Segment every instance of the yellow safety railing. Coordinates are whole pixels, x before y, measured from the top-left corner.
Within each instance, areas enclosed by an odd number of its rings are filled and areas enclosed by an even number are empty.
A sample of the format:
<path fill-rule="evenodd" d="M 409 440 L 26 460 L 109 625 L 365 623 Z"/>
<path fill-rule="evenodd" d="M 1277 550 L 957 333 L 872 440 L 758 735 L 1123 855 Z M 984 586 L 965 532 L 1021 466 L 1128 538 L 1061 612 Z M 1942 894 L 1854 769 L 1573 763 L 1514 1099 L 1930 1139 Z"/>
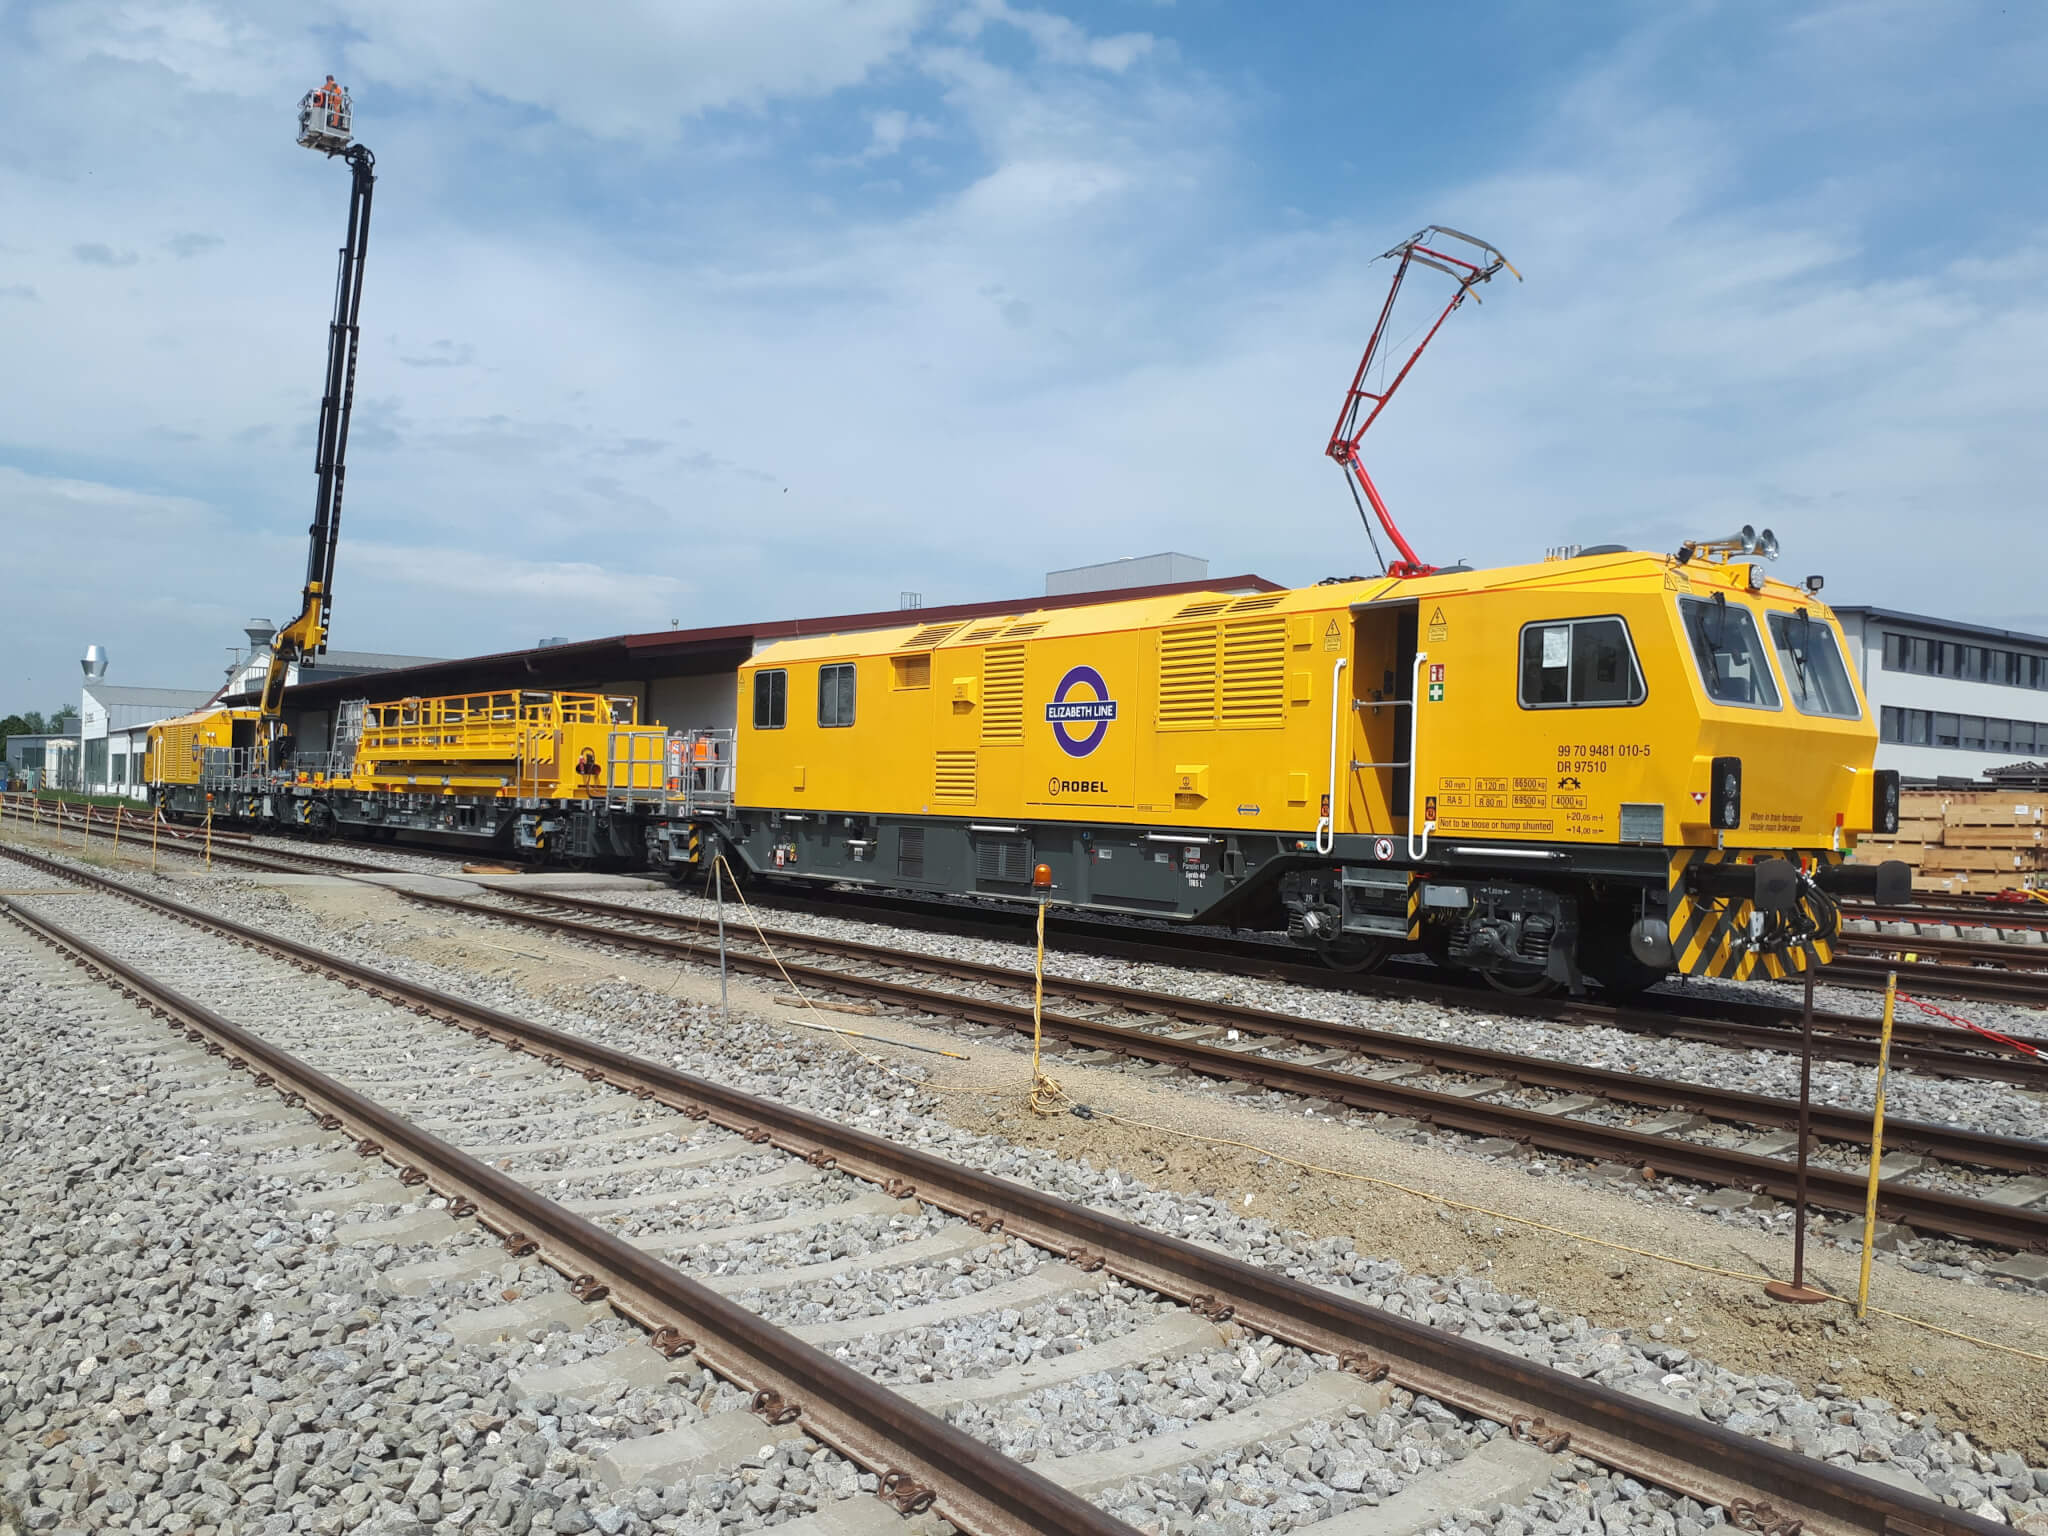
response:
<path fill-rule="evenodd" d="M 362 736 L 356 748 L 357 761 L 399 758 L 511 758 L 526 754 L 538 733 L 573 725 L 634 724 L 638 701 L 613 699 L 603 695 L 509 691 L 495 693 L 409 699 L 366 706 Z"/>

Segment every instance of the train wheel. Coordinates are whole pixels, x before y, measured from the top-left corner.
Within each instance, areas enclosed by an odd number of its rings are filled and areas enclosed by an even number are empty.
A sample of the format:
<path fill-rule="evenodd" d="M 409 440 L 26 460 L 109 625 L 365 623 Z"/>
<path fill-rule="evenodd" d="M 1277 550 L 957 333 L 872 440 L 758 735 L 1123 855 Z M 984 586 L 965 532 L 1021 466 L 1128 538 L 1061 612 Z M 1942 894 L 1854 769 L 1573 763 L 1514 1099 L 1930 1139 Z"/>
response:
<path fill-rule="evenodd" d="M 1625 932 L 1612 926 L 1584 935 L 1580 948 L 1580 961 L 1585 972 L 1597 982 L 1610 1000 L 1633 998 L 1673 973 L 1661 968 L 1649 966 L 1638 960 L 1629 948 Z"/>
<path fill-rule="evenodd" d="M 1480 973 L 1491 988 L 1504 994 L 1525 997 L 1540 997 L 1549 995 L 1558 989 L 1559 983 L 1544 974 L 1530 975 L 1504 973 L 1492 970 L 1487 970 Z"/>
<path fill-rule="evenodd" d="M 1391 946 L 1380 942 L 1350 938 L 1317 945 L 1316 952 L 1319 959 L 1331 969 L 1348 974 L 1368 974 L 1379 971 L 1391 954 Z"/>

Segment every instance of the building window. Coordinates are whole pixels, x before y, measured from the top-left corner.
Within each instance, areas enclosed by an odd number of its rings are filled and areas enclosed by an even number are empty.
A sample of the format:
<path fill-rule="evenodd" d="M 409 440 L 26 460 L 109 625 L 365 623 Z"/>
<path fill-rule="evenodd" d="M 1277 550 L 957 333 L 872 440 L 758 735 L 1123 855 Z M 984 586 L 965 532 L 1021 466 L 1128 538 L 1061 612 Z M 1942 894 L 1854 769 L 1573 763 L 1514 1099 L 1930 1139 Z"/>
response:
<path fill-rule="evenodd" d="M 824 727 L 848 727 L 855 722 L 855 667 L 852 663 L 821 666 L 819 673 L 818 724 Z"/>
<path fill-rule="evenodd" d="M 1909 638 L 1896 632 L 1887 632 L 1883 638 L 1883 665 L 1887 670 L 1906 671 L 1909 654 Z"/>
<path fill-rule="evenodd" d="M 1618 618 L 1604 617 L 1527 625 L 1522 632 L 1519 702 L 1525 707 L 1625 706 L 1641 703 L 1647 694 L 1625 624 Z"/>
<path fill-rule="evenodd" d="M 783 669 L 760 670 L 754 676 L 754 728 L 758 730 L 785 728 L 786 720 L 787 671 Z"/>
<path fill-rule="evenodd" d="M 2004 753 L 2011 751 L 2012 722 L 2005 719 L 1992 718 L 1986 720 L 1986 751 Z"/>
<path fill-rule="evenodd" d="M 1925 710 L 1909 709 L 1904 711 L 1904 743 L 1923 746 L 1932 744 L 1931 713 Z"/>
<path fill-rule="evenodd" d="M 1772 709 L 1780 708 L 1779 696 L 1750 611 L 1740 604 L 1729 604 L 1719 592 L 1714 599 L 1681 598 L 1678 605 L 1708 697 L 1717 703 Z"/>
<path fill-rule="evenodd" d="M 2011 750 L 2020 757 L 2030 757 L 2036 752 L 2037 734 L 2041 728 L 2034 722 L 2013 721 L 2012 726 L 2012 737 Z"/>
<path fill-rule="evenodd" d="M 1892 706 L 1882 706 L 1880 713 L 1880 740 L 1890 743 L 1900 743 L 1904 742 L 1902 710 Z"/>
<path fill-rule="evenodd" d="M 1964 750 L 1975 751 L 1985 751 L 1985 722 L 1982 717 L 1962 716 L 1961 721 L 1961 745 Z"/>
<path fill-rule="evenodd" d="M 1934 671 L 1935 650 L 1933 642 L 1926 638 L 1914 637 L 1911 642 L 1911 660 L 1908 670 L 1925 675 L 1930 674 Z"/>
<path fill-rule="evenodd" d="M 1933 717 L 1934 745 L 1944 747 L 1956 747 L 1960 745 L 1960 731 L 1959 718 L 1956 714 L 1936 712 Z"/>

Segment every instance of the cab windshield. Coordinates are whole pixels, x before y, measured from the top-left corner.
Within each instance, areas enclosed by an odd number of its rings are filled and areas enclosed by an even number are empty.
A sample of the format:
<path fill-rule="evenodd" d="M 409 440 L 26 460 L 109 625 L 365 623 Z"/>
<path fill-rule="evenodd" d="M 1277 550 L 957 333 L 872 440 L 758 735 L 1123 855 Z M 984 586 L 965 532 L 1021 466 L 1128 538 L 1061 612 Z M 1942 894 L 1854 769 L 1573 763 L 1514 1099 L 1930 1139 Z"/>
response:
<path fill-rule="evenodd" d="M 1767 621 L 1782 676 L 1795 708 L 1803 713 L 1854 720 L 1861 717 L 1856 695 L 1830 626 L 1800 609 L 1792 613 L 1770 613 Z"/>
<path fill-rule="evenodd" d="M 1751 613 L 1746 606 L 1730 603 L 1718 592 L 1713 599 L 1680 598 L 1680 614 L 1708 697 L 1718 703 L 1776 710 L 1781 701 Z"/>

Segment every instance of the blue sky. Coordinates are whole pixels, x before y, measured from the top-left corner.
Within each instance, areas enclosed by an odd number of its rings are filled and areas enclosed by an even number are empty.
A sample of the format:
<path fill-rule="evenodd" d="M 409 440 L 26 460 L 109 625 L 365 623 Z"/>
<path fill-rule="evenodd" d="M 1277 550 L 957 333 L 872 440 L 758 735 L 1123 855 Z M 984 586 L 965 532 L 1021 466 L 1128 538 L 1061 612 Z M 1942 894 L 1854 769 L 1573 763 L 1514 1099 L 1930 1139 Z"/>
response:
<path fill-rule="evenodd" d="M 1507 564 L 1569 541 L 1661 546 L 1751 521 L 1778 529 L 1787 575 L 1825 572 L 1829 595 L 2045 631 L 2048 183 L 2048 11 L 2035 3 L 1274 5 L 1122 0 L 1040 9 L 988 0 L 713 0 L 582 9 L 514 0 L 358 0 L 345 23 L 306 25 L 296 8 L 190 0 L 0 0 L 0 507 L 10 546 L 0 711 L 74 697 L 83 646 L 105 644 L 117 683 L 210 687 L 245 618 L 288 614 L 302 573 L 317 396 L 347 173 L 291 142 L 296 98 L 330 68 L 350 87 L 379 171 L 333 645 L 451 656 L 570 636 L 779 616 L 1035 593 L 1046 569 L 1172 547 L 1291 582 L 1373 568 L 1348 497 L 1321 450 L 1387 275 L 1372 256 L 1433 220 L 1490 238 L 1528 275 L 1459 313 L 1367 442 L 1367 462 L 1425 558 Z"/>

